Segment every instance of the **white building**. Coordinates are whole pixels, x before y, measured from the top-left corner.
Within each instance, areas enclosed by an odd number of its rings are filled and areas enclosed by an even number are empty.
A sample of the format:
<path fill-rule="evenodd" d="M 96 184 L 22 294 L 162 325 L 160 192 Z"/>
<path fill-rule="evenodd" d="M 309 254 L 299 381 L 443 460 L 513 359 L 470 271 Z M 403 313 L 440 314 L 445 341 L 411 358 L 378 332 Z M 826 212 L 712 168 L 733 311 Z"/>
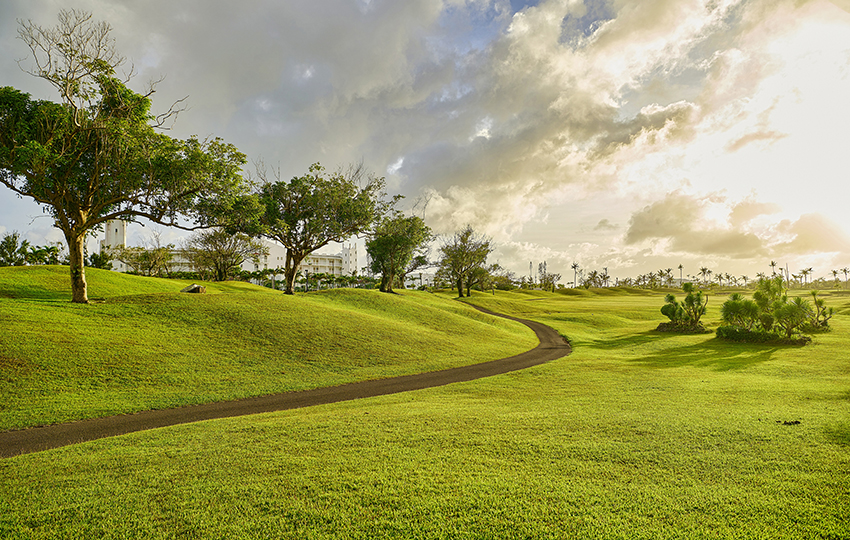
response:
<path fill-rule="evenodd" d="M 357 274 L 358 253 L 356 244 L 347 245 L 343 245 L 342 252 L 338 254 L 312 254 L 307 256 L 298 267 L 299 272 L 322 273 L 338 276 Z M 258 261 L 246 260 L 242 265 L 242 269 L 248 271 L 255 271 L 265 269 L 283 268 L 286 263 L 286 248 L 277 243 L 266 239 L 261 239 L 262 244 L 268 249 L 268 255 L 260 257 Z"/>
<path fill-rule="evenodd" d="M 119 220 L 112 220 L 105 223 L 105 238 L 100 241 L 100 252 L 102 253 L 112 247 L 126 246 L 126 222 Z M 112 260 L 112 271 L 125 272 L 128 270 L 127 265 L 117 260 Z"/>
<path fill-rule="evenodd" d="M 348 246 L 344 245 L 340 254 L 312 254 L 306 257 L 297 269 L 302 272 L 331 274 L 335 276 L 352 275 L 357 273 L 358 256 L 357 247 L 354 243 Z M 268 255 L 260 255 L 257 261 L 248 258 L 240 267 L 247 272 L 265 269 L 283 268 L 286 263 L 286 248 L 275 242 L 265 239 L 261 239 L 261 243 L 268 249 Z M 111 247 L 126 246 L 126 222 L 119 220 L 112 220 L 105 223 L 105 237 L 100 243 L 101 253 Z M 173 270 L 180 271 L 193 271 L 183 259 L 179 251 L 175 251 L 172 262 Z M 129 270 L 127 265 L 117 260 L 112 260 L 112 270 L 120 272 L 125 272 Z"/>

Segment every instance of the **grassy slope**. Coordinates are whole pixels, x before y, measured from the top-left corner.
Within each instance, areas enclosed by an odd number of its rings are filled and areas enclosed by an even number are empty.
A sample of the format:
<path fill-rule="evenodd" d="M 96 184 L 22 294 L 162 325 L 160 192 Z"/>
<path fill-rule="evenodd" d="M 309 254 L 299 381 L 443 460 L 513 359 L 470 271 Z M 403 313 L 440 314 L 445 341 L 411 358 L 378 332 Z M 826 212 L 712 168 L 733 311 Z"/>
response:
<path fill-rule="evenodd" d="M 75 419 L 273 393 L 425 371 L 495 359 L 529 349 L 537 344 L 533 333 L 521 325 L 484 315 L 460 303 L 408 291 L 404 296 L 382 295 L 376 291 L 340 290 L 293 297 L 242 283 L 208 284 L 210 295 L 179 294 L 182 283 L 160 279 L 135 277 L 89 269 L 90 290 L 105 301 L 83 306 L 68 303 L 66 267 L 0 268 L 0 322 L 4 330 L 0 343 L 0 430 Z"/>
<path fill-rule="evenodd" d="M 850 307 L 845 296 L 829 300 L 843 312 L 833 320 L 834 332 L 816 336 L 814 344 L 803 348 L 725 345 L 710 336 L 673 336 L 653 333 L 663 298 L 624 293 L 604 296 L 594 294 L 570 296 L 511 294 L 473 297 L 473 302 L 551 324 L 572 338 L 575 353 L 562 360 L 504 376 L 417 392 L 292 411 L 179 426 L 0 461 L 0 523 L 0 537 L 207 538 L 566 538 L 847 538 L 850 534 L 850 376 L 846 352 L 850 346 Z M 709 319 L 715 321 L 720 302 L 713 298 Z"/>

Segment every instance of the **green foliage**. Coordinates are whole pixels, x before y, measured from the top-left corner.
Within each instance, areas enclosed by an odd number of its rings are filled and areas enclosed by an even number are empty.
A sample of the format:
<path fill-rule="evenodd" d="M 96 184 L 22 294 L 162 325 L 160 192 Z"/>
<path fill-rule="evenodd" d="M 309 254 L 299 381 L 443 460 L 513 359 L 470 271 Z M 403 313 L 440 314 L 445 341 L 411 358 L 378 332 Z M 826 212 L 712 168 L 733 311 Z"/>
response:
<path fill-rule="evenodd" d="M 659 327 L 659 330 L 689 331 L 700 332 L 704 331 L 700 319 L 706 312 L 708 300 L 701 290 L 696 290 L 692 283 L 685 283 L 682 290 L 687 294 L 683 301 L 679 302 L 673 294 L 666 294 L 665 303 L 661 309 L 662 314 L 669 318 L 671 323 Z"/>
<path fill-rule="evenodd" d="M 5 233 L 0 241 L 0 266 L 22 266 L 26 264 L 29 244 L 26 240 L 21 241 L 19 232 L 15 231 L 9 233 Z"/>
<path fill-rule="evenodd" d="M 0 182 L 13 191 L 46 206 L 68 244 L 73 302 L 87 302 L 83 244 L 87 233 L 106 220 L 142 216 L 158 223 L 183 227 L 186 217 L 196 226 L 208 226 L 235 212 L 247 191 L 240 172 L 246 157 L 234 147 L 218 139 L 199 141 L 196 137 L 180 141 L 156 132 L 152 124 L 164 121 L 151 115 L 149 95 L 138 95 L 113 75 L 121 60 L 114 51 L 108 25 L 92 22 L 89 13 L 62 10 L 58 27 L 46 30 L 31 23 L 22 23 L 20 35 L 30 48 L 36 67 L 31 73 L 51 83 L 59 92 L 61 103 L 29 99 L 29 95 L 10 87 L 0 88 Z"/>
<path fill-rule="evenodd" d="M 415 268 L 427 264 L 427 259 L 423 251 L 427 248 L 427 243 L 432 239 L 431 230 L 419 216 L 411 216 L 407 217 L 400 213 L 381 219 L 374 228 L 371 237 L 366 243 L 366 249 L 370 259 L 372 272 L 382 275 L 380 290 L 384 292 L 393 292 L 393 285 L 398 275 L 401 280 L 404 289 L 404 276 Z"/>
<path fill-rule="evenodd" d="M 725 303 L 721 307 L 721 315 L 724 322 L 730 325 L 740 327 L 750 331 L 759 321 L 759 309 L 757 304 L 752 300 L 746 299 L 739 293 L 733 293 Z"/>
<path fill-rule="evenodd" d="M 813 331 L 828 329 L 828 321 L 834 314 L 834 309 L 826 307 L 823 299 L 818 297 L 818 291 L 811 291 L 812 302 L 800 297 L 789 300 L 785 288 L 784 281 L 780 275 L 770 278 L 760 278 L 752 300 L 744 299 L 742 295 L 736 293 L 730 296 L 720 309 L 725 324 L 738 329 L 734 332 L 730 330 L 718 331 L 718 337 L 739 341 L 750 341 L 760 342 L 766 338 L 762 334 L 771 334 L 776 342 L 776 336 L 781 336 L 787 341 L 802 330 Z M 743 338 L 749 333 L 753 334 L 751 338 Z"/>
<path fill-rule="evenodd" d="M 820 291 L 814 290 L 810 291 L 812 298 L 813 309 L 809 323 L 804 327 L 810 331 L 815 331 L 827 329 L 829 326 L 828 321 L 832 318 L 835 313 L 834 307 L 826 307 L 824 299 L 818 297 Z"/>
<path fill-rule="evenodd" d="M 209 276 L 213 281 L 223 281 L 236 275 L 241 272 L 241 265 L 245 260 L 252 259 L 257 263 L 260 257 L 268 254 L 268 250 L 259 242 L 242 233 L 231 234 L 223 229 L 218 228 L 196 233 L 189 238 L 181 249 L 182 256 L 204 280 Z"/>
<path fill-rule="evenodd" d="M 794 339 L 782 336 L 774 332 L 764 330 L 756 329 L 751 330 L 741 326 L 719 326 L 716 331 L 716 337 L 723 339 L 744 343 L 764 343 L 803 345 L 811 341 L 811 338 L 804 336 Z"/>
<path fill-rule="evenodd" d="M 279 242 L 288 249 L 284 270 L 286 294 L 293 294 L 297 267 L 307 255 L 331 242 L 341 242 L 353 235 L 359 234 L 367 230 L 391 209 L 397 199 L 386 201 L 384 192 L 385 180 L 370 175 L 362 166 L 352 167 L 348 170 L 328 174 L 319 163 L 311 165 L 306 175 L 292 178 L 289 182 L 283 181 L 277 176 L 274 182 L 269 180 L 265 171 L 257 171 L 263 183 L 258 196 L 265 210 L 260 221 L 262 235 Z"/>
<path fill-rule="evenodd" d="M 112 247 L 110 250 L 116 260 L 120 261 L 129 267 L 129 273 L 145 276 L 170 277 L 175 250 L 175 244 L 162 244 L 160 233 L 154 233 L 148 245 L 131 247 L 123 246 Z"/>
<path fill-rule="evenodd" d="M 468 298 L 472 286 L 490 274 L 490 270 L 486 266 L 487 257 L 493 250 L 491 239 L 477 233 L 468 225 L 457 233 L 440 247 L 441 256 L 439 273 L 445 276 L 448 280 L 456 285 L 459 297 L 464 296 L 463 290 L 465 284 L 467 287 L 466 294 Z"/>
<path fill-rule="evenodd" d="M 94 268 L 108 270 L 112 269 L 112 261 L 114 258 L 112 254 L 108 251 L 102 251 L 104 252 L 90 254 L 87 259 L 87 266 Z"/>

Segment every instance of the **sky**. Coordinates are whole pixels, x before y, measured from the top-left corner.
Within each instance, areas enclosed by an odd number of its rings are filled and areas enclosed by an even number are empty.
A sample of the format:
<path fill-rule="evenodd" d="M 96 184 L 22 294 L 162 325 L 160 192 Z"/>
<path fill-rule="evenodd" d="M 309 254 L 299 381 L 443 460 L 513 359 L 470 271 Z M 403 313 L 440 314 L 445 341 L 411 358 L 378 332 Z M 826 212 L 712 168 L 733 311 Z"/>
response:
<path fill-rule="evenodd" d="M 567 283 L 573 280 L 572 262 L 622 278 L 683 265 L 685 275 L 696 275 L 701 267 L 738 276 L 770 271 L 770 260 L 794 272 L 811 266 L 815 277 L 832 277 L 831 270 L 850 266 L 850 63 L 850 0 L 244 0 L 237 2 L 202 0 L 4 0 L 0 5 L 0 85 L 16 87 L 40 99 L 59 99 L 50 85 L 24 73 L 30 51 L 16 35 L 20 19 L 54 27 L 60 8 L 80 8 L 111 25 L 116 47 L 136 73 L 129 86 L 139 92 L 158 79 L 152 107 L 159 112 L 185 96 L 187 107 L 167 133 L 174 138 L 219 136 L 289 178 L 304 173 L 316 161 L 333 170 L 360 161 L 387 181 L 389 194 L 401 194 L 444 239 L 467 224 L 494 239 L 491 260 L 523 276 L 543 261 Z M 0 187 L 0 233 L 16 230 L 35 244 L 62 239 L 40 207 Z M 133 225 L 129 243 L 141 244 L 156 230 L 169 242 L 187 235 L 184 231 Z"/>

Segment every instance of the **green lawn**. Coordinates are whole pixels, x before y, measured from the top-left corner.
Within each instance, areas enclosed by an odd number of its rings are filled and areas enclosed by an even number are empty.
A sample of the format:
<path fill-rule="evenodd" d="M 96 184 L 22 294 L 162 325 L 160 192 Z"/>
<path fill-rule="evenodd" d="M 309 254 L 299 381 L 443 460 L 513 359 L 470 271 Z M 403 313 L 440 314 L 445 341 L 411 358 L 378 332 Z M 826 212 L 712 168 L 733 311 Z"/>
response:
<path fill-rule="evenodd" d="M 68 279 L 66 267 L 34 267 L 0 269 L 0 430 L 115 414 L 289 391 L 446 368 L 500 358 L 533 348 L 537 343 L 533 332 L 518 323 L 485 315 L 459 302 L 416 291 L 390 296 L 375 291 L 339 290 L 293 296 L 243 283 L 208 284 L 208 295 L 178 293 L 186 283 L 89 270 L 90 291 L 104 301 L 83 306 L 68 302 Z"/>
<path fill-rule="evenodd" d="M 654 333 L 664 295 L 606 291 L 602 294 L 503 293 L 473 296 L 472 303 L 548 323 L 570 337 L 575 351 L 566 358 L 520 372 L 445 387 L 298 410 L 163 428 L 0 461 L 0 538 L 710 538 L 850 539 L 850 297 L 832 296 L 826 302 L 840 309 L 830 333 L 820 334 L 806 347 L 734 345 L 717 342 L 713 335 L 681 336 Z M 721 298 L 712 297 L 708 322 L 715 327 Z M 352 298 L 349 307 L 371 312 L 367 299 Z"/>

